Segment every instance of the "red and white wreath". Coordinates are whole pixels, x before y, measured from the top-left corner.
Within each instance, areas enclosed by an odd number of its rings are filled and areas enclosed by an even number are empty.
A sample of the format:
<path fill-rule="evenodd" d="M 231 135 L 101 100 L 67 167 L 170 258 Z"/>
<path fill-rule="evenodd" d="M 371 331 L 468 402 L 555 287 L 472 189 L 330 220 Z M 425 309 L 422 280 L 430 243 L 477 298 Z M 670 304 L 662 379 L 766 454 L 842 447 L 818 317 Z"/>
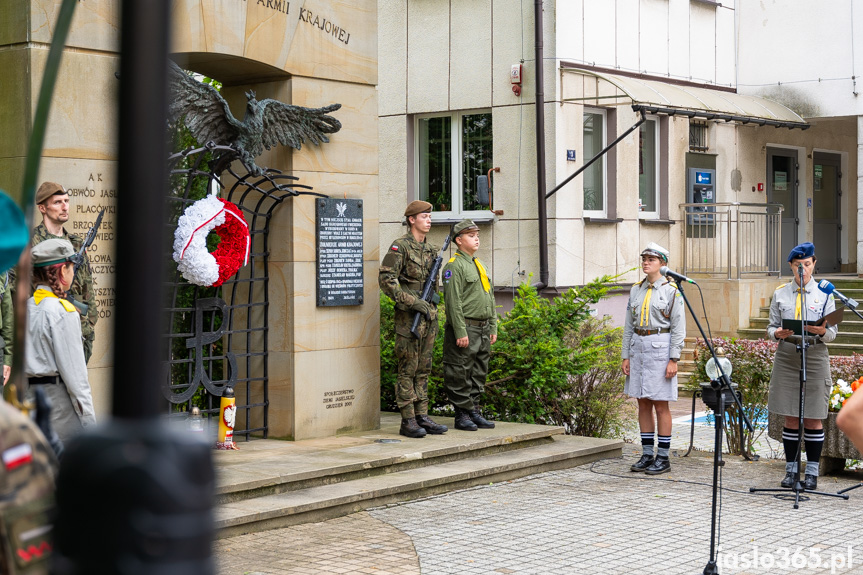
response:
<path fill-rule="evenodd" d="M 235 274 L 243 266 L 247 264 L 250 250 L 250 235 L 248 226 L 240 210 L 236 205 L 213 194 L 195 202 L 186 209 L 178 222 L 173 245 L 173 258 L 178 264 L 178 269 L 186 280 L 196 285 L 218 287 Z M 211 253 L 207 250 L 206 240 L 210 231 L 215 231 L 220 237 L 220 242 L 215 251 Z"/>

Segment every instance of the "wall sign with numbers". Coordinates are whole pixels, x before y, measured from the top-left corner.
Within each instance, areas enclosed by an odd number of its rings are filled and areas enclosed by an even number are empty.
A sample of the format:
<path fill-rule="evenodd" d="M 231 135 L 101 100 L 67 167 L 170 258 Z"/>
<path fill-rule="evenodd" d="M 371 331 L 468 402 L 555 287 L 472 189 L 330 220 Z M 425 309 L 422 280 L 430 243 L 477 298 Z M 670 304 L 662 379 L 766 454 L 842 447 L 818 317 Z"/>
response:
<path fill-rule="evenodd" d="M 316 202 L 317 291 L 317 307 L 359 305 L 363 304 L 363 224 L 362 201 L 355 199 L 319 198 Z"/>

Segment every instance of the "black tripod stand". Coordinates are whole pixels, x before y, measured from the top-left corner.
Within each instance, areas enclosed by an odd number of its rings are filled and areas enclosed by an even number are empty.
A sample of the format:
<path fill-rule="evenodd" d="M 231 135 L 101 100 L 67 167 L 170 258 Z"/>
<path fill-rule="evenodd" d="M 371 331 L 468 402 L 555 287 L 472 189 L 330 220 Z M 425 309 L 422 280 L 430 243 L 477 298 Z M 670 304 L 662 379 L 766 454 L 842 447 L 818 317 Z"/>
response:
<path fill-rule="evenodd" d="M 678 281 L 678 289 L 709 350 L 714 362 L 720 373 L 719 377 L 710 382 L 710 389 L 715 391 L 716 403 L 706 387 L 703 391 L 702 398 L 707 405 L 715 410 L 715 437 L 713 471 L 711 523 L 710 557 L 703 571 L 703 575 L 715 575 L 719 573 L 716 554 L 717 540 L 717 513 L 719 470 L 724 464 L 722 457 L 722 436 L 724 420 L 725 401 L 730 397 L 736 404 L 743 421 L 751 434 L 754 428 L 745 413 L 738 397 L 731 386 L 731 381 L 725 373 L 717 357 L 711 341 L 705 333 L 683 289 L 683 281 Z"/>
<path fill-rule="evenodd" d="M 794 509 L 798 509 L 802 493 L 849 499 L 849 495 L 838 493 L 830 493 L 806 490 L 800 479 L 802 464 L 802 450 L 804 443 L 804 419 L 806 372 L 807 350 L 810 345 L 806 327 L 808 323 L 806 319 L 807 309 L 803 265 L 799 263 L 798 272 L 798 291 L 801 300 L 800 327 L 801 334 L 799 343 L 796 348 L 801 357 L 801 366 L 799 372 L 799 388 L 798 443 L 797 451 L 795 456 L 796 468 L 793 485 L 789 488 L 750 488 L 750 493 L 761 492 L 794 493 Z"/>

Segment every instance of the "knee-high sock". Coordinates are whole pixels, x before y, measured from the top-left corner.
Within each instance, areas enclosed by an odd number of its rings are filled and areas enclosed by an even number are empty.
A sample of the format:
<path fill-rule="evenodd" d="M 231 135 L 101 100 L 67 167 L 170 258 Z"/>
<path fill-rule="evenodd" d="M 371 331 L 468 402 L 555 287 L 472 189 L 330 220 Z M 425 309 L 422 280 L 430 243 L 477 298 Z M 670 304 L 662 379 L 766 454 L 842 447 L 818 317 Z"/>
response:
<path fill-rule="evenodd" d="M 819 476 L 819 463 L 824 441 L 824 433 L 823 429 L 804 429 L 804 438 L 807 460 L 806 474 Z"/>
<path fill-rule="evenodd" d="M 786 471 L 791 472 L 796 472 L 797 453 L 799 446 L 799 434 L 798 430 L 792 429 L 785 427 L 783 430 L 783 444 L 785 452 L 786 463 Z"/>
<path fill-rule="evenodd" d="M 669 454 L 671 436 L 666 436 L 658 435 L 658 441 L 657 445 L 658 449 L 657 454 L 659 456 L 668 458 Z"/>
<path fill-rule="evenodd" d="M 650 456 L 654 455 L 654 438 L 655 434 L 654 430 L 649 432 L 641 432 L 641 440 L 643 452 L 642 451 L 643 455 L 647 455 Z"/>

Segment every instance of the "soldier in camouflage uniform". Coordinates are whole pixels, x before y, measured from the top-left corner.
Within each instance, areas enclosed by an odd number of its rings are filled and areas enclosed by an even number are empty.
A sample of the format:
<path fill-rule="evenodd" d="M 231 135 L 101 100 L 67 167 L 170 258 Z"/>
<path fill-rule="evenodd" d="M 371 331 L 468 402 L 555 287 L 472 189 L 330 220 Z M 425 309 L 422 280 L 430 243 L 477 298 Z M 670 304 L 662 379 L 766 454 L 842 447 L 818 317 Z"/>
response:
<path fill-rule="evenodd" d="M 33 230 L 32 245 L 34 246 L 48 239 L 59 238 L 69 241 L 77 253 L 80 249 L 84 239 L 80 236 L 66 232 L 64 225 L 69 219 L 69 194 L 61 185 L 51 182 L 44 182 L 37 191 L 35 201 L 44 221 Z M 81 317 L 81 324 L 85 361 L 89 362 L 92 353 L 95 334 L 95 326 L 98 320 L 98 307 L 95 295 L 95 287 L 88 255 L 84 255 L 84 263 L 79 269 L 69 292 L 74 299 L 88 306 L 87 314 Z"/>
<path fill-rule="evenodd" d="M 421 299 L 421 293 L 436 258 L 438 249 L 426 241 L 426 234 L 430 231 L 432 205 L 423 201 L 415 201 L 408 204 L 405 214 L 409 232 L 393 242 L 382 262 L 379 274 L 379 284 L 383 292 L 395 302 L 395 352 L 398 363 L 398 375 L 396 387 L 396 400 L 402 416 L 400 434 L 412 438 L 424 437 L 427 433 L 441 434 L 447 431 L 447 427 L 436 423 L 429 418 L 427 389 L 432 363 L 434 343 L 438 328 L 436 304 L 431 304 Z M 418 311 L 422 317 L 418 329 L 420 339 L 415 338 L 410 332 L 414 316 Z"/>
<path fill-rule="evenodd" d="M 39 429 L 29 418 L 8 404 L 0 402 L 0 573 L 12 575 L 25 575 L 48 574 L 52 544 L 52 520 L 54 505 L 55 476 L 57 471 L 57 461 L 54 453 Z"/>
<path fill-rule="evenodd" d="M 0 384 L 5 385 L 8 380 L 11 373 L 13 336 L 13 316 L 11 287 L 12 283 L 12 278 L 8 272 L 0 272 L 0 357 L 0 366 L 2 366 L 2 373 L 0 373 Z M 2 394 L 0 394 L 0 401 L 2 401 Z"/>

